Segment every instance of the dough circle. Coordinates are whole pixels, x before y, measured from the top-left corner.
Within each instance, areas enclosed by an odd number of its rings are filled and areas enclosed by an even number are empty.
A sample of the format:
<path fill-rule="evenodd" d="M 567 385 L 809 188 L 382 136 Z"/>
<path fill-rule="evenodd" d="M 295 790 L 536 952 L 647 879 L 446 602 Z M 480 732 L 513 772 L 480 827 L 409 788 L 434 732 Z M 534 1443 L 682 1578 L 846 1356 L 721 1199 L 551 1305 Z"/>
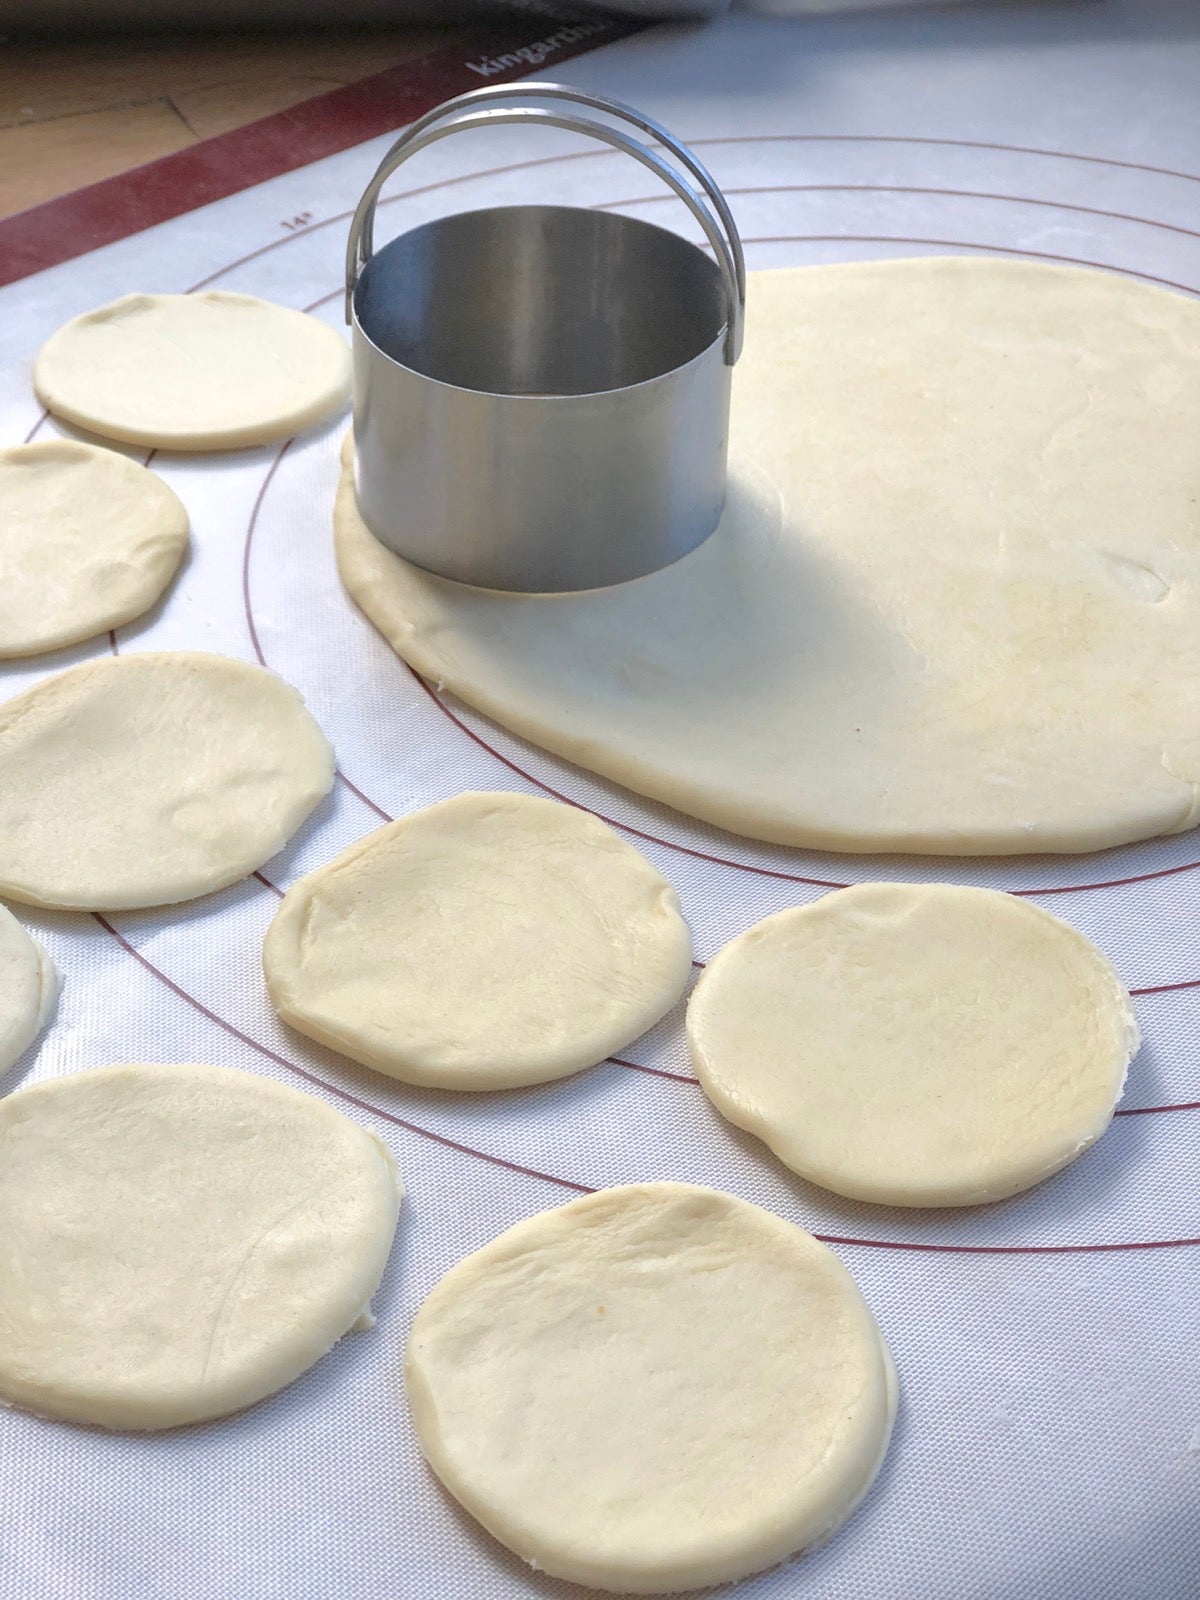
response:
<path fill-rule="evenodd" d="M 692 1060 L 705 1092 L 728 1121 L 756 1135 L 799 1175 L 839 1195 L 885 1204 L 928 1207 L 979 1204 L 1018 1193 L 1064 1167 L 1101 1136 L 1111 1119 L 1140 1037 L 1129 996 L 1107 960 L 1081 933 L 1033 904 L 995 891 L 943 885 L 865 884 L 766 918 L 723 949 L 707 967 L 689 1001 L 686 1028 Z"/>
<path fill-rule="evenodd" d="M 299 1377 L 357 1323 L 369 1326 L 370 1302 L 386 1265 L 397 1221 L 400 1191 L 391 1155 L 379 1139 L 318 1099 L 258 1075 L 214 1066 L 133 1064 L 94 1069 L 47 1081 L 0 1100 L 0 1398 L 41 1415 L 116 1429 L 155 1430 L 219 1417 L 255 1403 Z"/>
<path fill-rule="evenodd" d="M 160 597 L 179 565 L 188 541 L 188 515 L 175 493 L 153 473 L 117 453 L 70 441 L 53 441 L 0 449 L 0 657 L 31 655 L 85 640 L 140 616 Z"/>
<path fill-rule="evenodd" d="M 500 792 L 462 794 L 380 828 L 290 887 L 263 944 L 269 996 L 281 1016 L 299 1031 L 377 1071 L 419 1085 L 481 1090 L 542 1083 L 594 1065 L 647 1030 L 681 997 L 691 973 L 691 943 L 675 891 L 636 850 L 587 812 L 539 798 Z"/>
<path fill-rule="evenodd" d="M 56 968 L 45 950 L 23 927 L 6 907 L 0 905 L 0 1075 L 12 1066 L 39 1035 L 49 1018 L 60 990 L 60 981 Z"/>
<path fill-rule="evenodd" d="M 521 1223 L 454 1267 L 428 1296 L 413 1324 L 405 1365 L 409 1401 L 422 1451 L 442 1483 L 496 1538 L 535 1567 L 560 1578 L 620 1593 L 673 1592 L 735 1580 L 770 1566 L 827 1538 L 866 1494 L 886 1452 L 896 1405 L 894 1373 L 876 1324 L 852 1279 L 834 1255 L 810 1235 L 741 1199 L 688 1184 L 653 1183 L 603 1190 Z"/>
<path fill-rule="evenodd" d="M 55 416 L 111 439 L 178 451 L 205 451 L 237 448 L 280 440 L 322 420 L 347 402 L 351 380 L 350 352 L 342 336 L 310 315 L 244 294 L 210 290 L 199 294 L 130 294 L 67 322 L 44 344 L 35 361 L 33 376 L 38 399 Z"/>
<path fill-rule="evenodd" d="M 1200 304 L 1115 275 L 987 259 L 931 258 L 752 273 L 745 350 L 734 375 L 729 496 L 721 527 L 699 549 L 667 570 L 621 586 L 577 595 L 509 596 L 453 584 L 405 563 L 374 540 L 358 515 L 348 465 L 334 514 L 338 563 L 349 593 L 409 664 L 519 734 L 608 778 L 727 830 L 780 844 L 839 850 L 990 854 L 1092 850 L 1191 827 L 1200 821 L 1200 507 L 1194 441 L 1200 434 Z"/>
<path fill-rule="evenodd" d="M 175 903 L 233 884 L 278 852 L 333 783 L 333 757 L 329 744 L 294 689 L 261 667 L 222 656 L 196 652 L 145 652 L 93 660 L 44 680 L 0 707 L 0 895 L 34 905 L 72 909 L 122 909 Z"/>

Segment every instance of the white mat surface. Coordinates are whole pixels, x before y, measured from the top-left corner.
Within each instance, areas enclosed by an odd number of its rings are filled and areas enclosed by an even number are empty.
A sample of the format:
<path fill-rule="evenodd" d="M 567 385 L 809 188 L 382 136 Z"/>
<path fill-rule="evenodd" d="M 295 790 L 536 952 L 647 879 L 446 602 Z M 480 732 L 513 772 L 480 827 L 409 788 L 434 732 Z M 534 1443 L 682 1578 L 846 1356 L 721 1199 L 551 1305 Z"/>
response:
<path fill-rule="evenodd" d="M 105 1436 L 0 1413 L 0 1600 L 547 1600 L 580 1592 L 533 1575 L 476 1530 L 433 1485 L 418 1457 L 399 1388 L 403 1343 L 415 1306 L 448 1265 L 516 1220 L 598 1184 L 671 1176 L 729 1188 L 835 1239 L 891 1341 L 904 1391 L 895 1443 L 875 1491 L 848 1529 L 810 1560 L 739 1586 L 739 1600 L 1193 1600 L 1200 1592 L 1200 933 L 1200 835 L 1150 843 L 1094 858 L 1001 863 L 838 859 L 755 847 L 622 793 L 527 746 L 413 679 L 341 593 L 328 528 L 343 420 L 288 447 L 202 461 L 160 456 L 154 464 L 191 509 L 194 554 L 163 607 L 117 635 L 118 650 L 196 647 L 265 660 L 299 687 L 335 743 L 346 780 L 264 878 L 283 887 L 380 821 L 471 786 L 562 792 L 618 822 L 679 887 L 701 959 L 756 919 L 853 877 L 949 878 L 1022 890 L 1096 938 L 1134 989 L 1146 1038 L 1118 1120 L 1097 1151 L 1031 1194 L 989 1209 L 936 1216 L 840 1203 L 805 1186 L 718 1120 L 688 1076 L 678 1013 L 614 1062 L 558 1086 L 494 1097 L 456 1098 L 406 1090 L 309 1046 L 276 1023 L 262 988 L 258 951 L 277 899 L 256 879 L 176 913 L 93 917 L 22 914 L 66 974 L 57 1023 L 0 1088 L 116 1060 L 212 1060 L 315 1086 L 390 1141 L 410 1191 L 373 1333 L 353 1337 L 286 1394 L 226 1423 L 148 1439 Z M 1200 290 L 1200 15 L 1192 4 L 1098 2 L 890 12 L 789 23 L 740 16 L 706 29 L 658 30 L 571 64 L 571 79 L 631 99 L 697 143 L 732 197 L 755 266 L 951 250 L 998 250 L 1092 263 Z M 0 292 L 0 439 L 15 443 L 38 423 L 28 372 L 37 344 L 66 317 L 125 291 L 215 284 L 309 307 L 338 326 L 344 222 L 386 140 L 299 171 Z M 608 205 L 652 194 L 646 175 L 605 154 L 499 136 L 440 144 L 404 182 L 424 191 L 384 206 L 384 237 L 442 210 L 529 197 Z M 105 648 L 103 642 L 0 671 L 4 695 Z M 630 207 L 663 222 L 673 213 L 655 202 Z"/>

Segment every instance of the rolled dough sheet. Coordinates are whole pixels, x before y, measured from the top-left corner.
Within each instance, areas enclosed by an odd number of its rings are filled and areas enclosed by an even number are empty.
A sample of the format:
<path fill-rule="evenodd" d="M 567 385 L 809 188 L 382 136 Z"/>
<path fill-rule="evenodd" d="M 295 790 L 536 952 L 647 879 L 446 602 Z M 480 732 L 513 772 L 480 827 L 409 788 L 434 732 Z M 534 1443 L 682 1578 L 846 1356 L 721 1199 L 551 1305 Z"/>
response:
<path fill-rule="evenodd" d="M 450 1270 L 428 1297 L 413 1323 L 406 1359 L 408 1397 L 422 1450 L 443 1484 L 494 1536 L 536 1568 L 570 1581 L 620 1593 L 672 1592 L 731 1581 L 766 1568 L 827 1538 L 864 1497 L 886 1453 L 896 1406 L 896 1378 L 878 1329 L 854 1282 L 836 1257 L 812 1236 L 743 1200 L 688 1184 L 650 1183 L 604 1190 L 520 1223 Z"/>
<path fill-rule="evenodd" d="M 944 885 L 865 884 L 768 917 L 729 944 L 708 965 L 690 999 L 686 1027 L 692 1060 L 705 1092 L 726 1118 L 764 1141 L 794 1171 L 829 1190 L 855 1199 L 905 1206 L 955 1206 L 994 1201 L 1029 1187 L 1066 1166 L 1099 1138 L 1110 1122 L 1140 1038 L 1129 995 L 1106 959 L 1082 934 L 1034 904 L 995 891 Z"/>
<path fill-rule="evenodd" d="M 38 1036 L 49 1019 L 60 990 L 59 975 L 47 952 L 22 926 L 6 907 L 0 906 L 0 1075 L 13 1065 Z"/>
<path fill-rule="evenodd" d="M 116 452 L 65 440 L 17 446 L 0 452 L 0 657 L 36 654 L 91 638 L 141 615 L 160 597 L 179 565 L 188 541 L 188 514 L 177 496 L 159 477 Z"/>
<path fill-rule="evenodd" d="M 487 593 L 430 576 L 383 549 L 359 519 L 348 463 L 335 510 L 336 555 L 347 590 L 410 665 L 521 735 L 630 788 L 733 832 L 777 843 L 842 850 L 960 854 L 1086 851 L 1192 827 L 1200 818 L 1200 305 L 1115 275 L 986 259 L 930 258 L 751 274 L 745 352 L 734 377 L 729 498 L 721 526 L 701 548 L 671 568 L 617 588 L 557 597 Z"/>
<path fill-rule="evenodd" d="M 674 888 L 609 827 L 581 810 L 539 798 L 504 792 L 462 794 L 376 830 L 288 890 L 264 944 L 264 968 L 271 999 L 281 1016 L 297 1029 L 374 1070 L 417 1084 L 463 1089 L 495 1089 L 548 1081 L 595 1064 L 651 1027 L 681 997 L 691 973 L 691 941 Z"/>
<path fill-rule="evenodd" d="M 295 690 L 264 668 L 219 655 L 196 652 L 144 652 L 92 660 L 45 680 L 0 706 L 0 894 L 33 905 L 74 909 L 116 909 L 176 903 L 235 883 L 279 851 L 334 782 L 331 747 Z"/>
<path fill-rule="evenodd" d="M 111 439 L 180 451 L 235 449 L 282 439 L 318 422 L 346 403 L 351 385 L 350 353 L 344 337 L 312 316 L 247 295 L 219 290 L 195 294 L 131 294 L 70 320 L 45 343 L 34 362 L 34 387 L 43 405 L 58 417 Z"/>
<path fill-rule="evenodd" d="M 254 1403 L 294 1380 L 356 1324 L 369 1325 L 370 1303 L 387 1261 L 398 1216 L 400 1190 L 391 1156 L 380 1140 L 318 1099 L 253 1074 L 205 1065 L 136 1065 L 99 1068 L 40 1083 L 0 1101 L 0 1399 L 48 1417 L 118 1429 L 159 1429 L 215 1418 Z"/>

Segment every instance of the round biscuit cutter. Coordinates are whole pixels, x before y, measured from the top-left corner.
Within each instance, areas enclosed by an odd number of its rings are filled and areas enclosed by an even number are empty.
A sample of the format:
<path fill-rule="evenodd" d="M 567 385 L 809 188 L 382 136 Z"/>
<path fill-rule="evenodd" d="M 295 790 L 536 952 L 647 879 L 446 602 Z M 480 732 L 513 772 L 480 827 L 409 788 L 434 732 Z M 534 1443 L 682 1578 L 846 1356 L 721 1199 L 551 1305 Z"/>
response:
<path fill-rule="evenodd" d="M 409 126 L 383 158 L 354 215 L 347 248 L 346 317 L 352 328 L 357 498 L 362 517 L 380 542 L 418 566 L 457 581 L 500 590 L 559 592 L 616 584 L 651 573 L 694 550 L 715 529 L 724 505 L 731 375 L 741 347 L 745 298 L 744 258 L 736 226 L 721 190 L 698 159 L 660 125 L 626 105 L 558 84 L 483 87 L 446 102 Z M 406 159 L 451 134 L 501 124 L 556 127 L 588 136 L 639 160 L 685 201 L 714 253 L 645 221 L 605 210 L 531 204 L 475 210 L 429 221 L 373 251 L 375 208 L 384 183 Z M 629 132 L 631 126 L 659 146 L 663 155 Z M 533 99 L 566 105 L 515 104 Z"/>

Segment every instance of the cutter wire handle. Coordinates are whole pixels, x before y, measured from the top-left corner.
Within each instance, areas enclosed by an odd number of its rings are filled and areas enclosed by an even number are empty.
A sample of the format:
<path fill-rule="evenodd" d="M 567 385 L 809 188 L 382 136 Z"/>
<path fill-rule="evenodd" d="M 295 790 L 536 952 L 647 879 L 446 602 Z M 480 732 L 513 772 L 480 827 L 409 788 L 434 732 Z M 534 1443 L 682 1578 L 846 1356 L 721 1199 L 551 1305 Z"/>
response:
<path fill-rule="evenodd" d="M 560 99 L 603 112 L 617 120 L 628 122 L 668 149 L 695 179 L 716 210 L 732 248 L 740 300 L 744 303 L 746 284 L 744 255 L 737 227 L 725 196 L 708 170 L 688 147 L 678 140 L 661 124 L 626 103 L 556 82 L 546 82 L 535 85 L 514 84 L 489 86 L 466 92 L 434 108 L 410 124 L 385 155 L 381 164 L 381 170 L 410 138 L 460 108 L 511 100 Z M 368 259 L 373 249 L 373 208 L 363 230 L 365 255 Z"/>
<path fill-rule="evenodd" d="M 685 204 L 702 228 L 714 252 L 724 282 L 728 309 L 724 351 L 726 364 L 732 366 L 740 355 L 743 341 L 746 279 L 744 256 L 738 231 L 725 197 L 703 164 L 665 129 L 651 119 L 621 103 L 553 82 L 534 86 L 498 85 L 471 91 L 444 103 L 410 124 L 384 155 L 354 214 L 347 243 L 345 309 L 347 324 L 352 320 L 353 293 L 360 275 L 373 253 L 375 209 L 384 184 L 403 162 L 423 149 L 458 131 L 505 124 L 549 126 L 581 134 L 631 156 L 658 176 Z M 663 158 L 624 129 L 583 116 L 536 107 L 495 104 L 520 99 L 560 99 L 603 112 L 619 122 L 632 123 L 666 148 L 699 186 L 694 186 Z"/>

